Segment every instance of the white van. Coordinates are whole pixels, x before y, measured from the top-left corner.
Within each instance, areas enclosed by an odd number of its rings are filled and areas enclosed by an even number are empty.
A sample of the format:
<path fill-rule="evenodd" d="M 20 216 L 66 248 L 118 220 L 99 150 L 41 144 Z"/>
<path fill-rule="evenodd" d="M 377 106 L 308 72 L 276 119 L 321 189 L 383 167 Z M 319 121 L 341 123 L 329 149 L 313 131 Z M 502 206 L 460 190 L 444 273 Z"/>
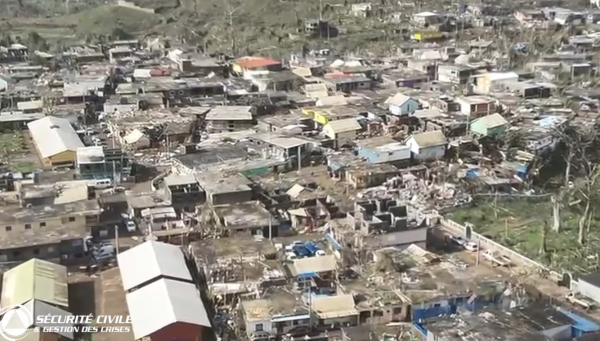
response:
<path fill-rule="evenodd" d="M 106 189 L 112 187 L 113 184 L 111 179 L 100 179 L 96 180 L 91 180 L 88 182 L 88 186 L 93 187 L 97 189 Z"/>

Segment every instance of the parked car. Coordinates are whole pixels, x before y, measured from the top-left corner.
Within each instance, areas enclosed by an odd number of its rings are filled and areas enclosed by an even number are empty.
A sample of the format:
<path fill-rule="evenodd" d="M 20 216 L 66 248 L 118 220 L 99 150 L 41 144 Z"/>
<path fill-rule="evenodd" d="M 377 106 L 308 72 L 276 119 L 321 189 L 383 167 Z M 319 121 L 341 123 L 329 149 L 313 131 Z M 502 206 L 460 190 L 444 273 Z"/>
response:
<path fill-rule="evenodd" d="M 459 246 L 462 246 L 467 242 L 463 237 L 459 236 L 455 236 L 457 235 L 451 237 L 452 244 L 453 243 Z"/>
<path fill-rule="evenodd" d="M 478 250 L 478 245 L 476 243 L 472 242 L 465 242 L 463 246 L 467 251 L 474 252 Z"/>
<path fill-rule="evenodd" d="M 126 223 L 127 231 L 130 232 L 135 232 L 137 228 L 137 227 L 136 223 L 132 220 L 128 220 Z"/>

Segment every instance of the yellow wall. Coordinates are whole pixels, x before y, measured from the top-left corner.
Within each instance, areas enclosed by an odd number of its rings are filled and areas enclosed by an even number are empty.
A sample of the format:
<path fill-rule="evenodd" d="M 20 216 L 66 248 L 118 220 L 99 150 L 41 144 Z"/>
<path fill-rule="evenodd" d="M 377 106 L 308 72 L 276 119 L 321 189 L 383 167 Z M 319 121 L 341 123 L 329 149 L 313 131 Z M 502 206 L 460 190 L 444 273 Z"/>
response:
<path fill-rule="evenodd" d="M 329 122 L 329 115 L 326 113 L 318 111 L 315 111 L 313 120 L 318 123 L 324 125 L 328 124 Z"/>
<path fill-rule="evenodd" d="M 243 71 L 242 67 L 241 66 L 237 64 L 233 64 L 232 67 L 233 71 L 237 73 L 242 73 Z"/>
<path fill-rule="evenodd" d="M 418 41 L 421 41 L 434 39 L 438 39 L 442 38 L 442 34 L 441 32 L 431 31 L 416 31 L 414 35 L 414 39 Z"/>
<path fill-rule="evenodd" d="M 63 152 L 55 155 L 49 158 L 49 160 L 52 165 L 58 164 L 62 164 L 66 163 L 71 162 L 74 164 L 76 161 L 76 152 L 74 151 L 65 151 Z"/>
<path fill-rule="evenodd" d="M 310 109 L 302 108 L 302 113 L 307 116 L 312 117 L 310 118 L 314 119 L 315 113 L 316 112 L 312 109 Z"/>

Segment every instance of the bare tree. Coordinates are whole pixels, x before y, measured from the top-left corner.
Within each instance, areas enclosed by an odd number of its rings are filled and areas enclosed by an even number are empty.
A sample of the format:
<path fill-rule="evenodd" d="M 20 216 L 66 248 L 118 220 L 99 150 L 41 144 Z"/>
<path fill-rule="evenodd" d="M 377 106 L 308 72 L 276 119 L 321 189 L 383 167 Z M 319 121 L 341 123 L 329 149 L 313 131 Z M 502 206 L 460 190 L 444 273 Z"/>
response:
<path fill-rule="evenodd" d="M 582 245 L 585 241 L 585 226 L 588 218 L 590 201 L 588 198 L 595 183 L 596 176 L 595 163 L 598 158 L 597 146 L 598 140 L 595 132 L 591 129 L 583 129 L 571 125 L 569 121 L 559 129 L 555 129 L 555 133 L 560 140 L 565 166 L 564 177 L 562 187 L 557 195 L 552 197 L 553 213 L 553 224 L 552 229 L 557 232 L 560 231 L 560 209 L 565 200 L 570 200 L 570 195 L 577 194 L 583 197 L 582 202 L 586 202 L 579 226 L 579 240 Z M 573 171 L 584 175 L 585 180 L 580 181 L 575 191 L 570 192 L 571 183 L 570 179 Z"/>
<path fill-rule="evenodd" d="M 553 221 L 552 230 L 556 232 L 560 232 L 561 225 L 560 212 L 561 205 L 561 201 L 556 195 L 552 195 L 551 198 L 553 213 Z"/>
<path fill-rule="evenodd" d="M 589 174 L 585 178 L 580 181 L 581 183 L 576 190 L 581 197 L 584 204 L 583 212 L 579 220 L 578 232 L 578 241 L 580 245 L 584 245 L 586 240 L 586 227 L 590 218 L 591 220 L 591 214 L 590 210 L 592 201 L 597 194 L 596 181 L 600 173 L 600 169 L 598 169 L 597 165 L 593 165 Z"/>
<path fill-rule="evenodd" d="M 542 225 L 541 236 L 541 241 L 539 253 L 542 254 L 546 254 L 547 252 L 547 238 L 548 228 L 548 224 L 547 220 L 544 220 Z"/>
<path fill-rule="evenodd" d="M 229 37 L 231 44 L 231 48 L 233 55 L 236 55 L 237 48 L 236 41 L 236 34 L 234 24 L 234 16 L 236 12 L 241 8 L 232 3 L 231 0 L 225 0 L 225 8 L 224 10 L 225 18 L 227 21 L 227 25 Z"/>

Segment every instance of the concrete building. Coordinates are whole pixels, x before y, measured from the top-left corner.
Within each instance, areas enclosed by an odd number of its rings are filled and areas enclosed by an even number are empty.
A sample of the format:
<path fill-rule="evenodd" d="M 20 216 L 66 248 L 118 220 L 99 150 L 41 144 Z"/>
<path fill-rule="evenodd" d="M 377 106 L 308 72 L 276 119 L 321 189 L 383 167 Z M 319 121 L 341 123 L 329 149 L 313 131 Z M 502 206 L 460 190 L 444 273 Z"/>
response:
<path fill-rule="evenodd" d="M 198 182 L 193 175 L 187 175 L 171 174 L 164 179 L 164 185 L 166 194 L 169 198 L 174 208 L 181 213 L 181 211 L 190 212 L 194 212 L 196 205 L 203 204 L 206 200 L 206 194 L 203 189 L 199 186 Z"/>
<path fill-rule="evenodd" d="M 429 132 L 415 134 L 408 138 L 405 142 L 410 148 L 414 158 L 422 161 L 440 159 L 444 157 L 448 142 L 441 131 L 431 131 Z"/>
<path fill-rule="evenodd" d="M 267 58 L 246 56 L 239 59 L 235 61 L 232 65 L 232 71 L 237 74 L 246 77 L 254 75 L 263 75 L 272 72 L 282 71 L 283 67 L 281 62 Z"/>
<path fill-rule="evenodd" d="M 101 212 L 98 202 L 94 200 L 86 200 L 71 203 L 37 206 L 28 208 L 12 207 L 3 208 L 0 212 L 0 261 L 7 262 L 28 260 L 32 258 L 51 259 L 60 259 L 64 262 L 83 257 L 85 250 L 83 238 L 90 236 L 90 230 L 99 224 L 99 216 Z"/>
<path fill-rule="evenodd" d="M 252 128 L 253 120 L 252 107 L 248 106 L 217 106 L 209 111 L 206 115 L 205 119 L 207 123 L 207 128 L 209 132 L 218 133 L 238 131 L 244 130 Z"/>
<path fill-rule="evenodd" d="M 312 299 L 312 313 L 318 322 L 318 326 L 323 329 L 327 329 L 344 326 L 354 326 L 358 325 L 359 310 L 356 307 L 353 295 L 349 294 L 344 295 L 328 296 L 322 296 Z"/>
<path fill-rule="evenodd" d="M 206 200 L 213 205 L 218 205 L 238 203 L 247 202 L 252 200 L 253 196 L 252 188 L 249 186 L 253 183 L 242 175 L 238 173 L 234 174 L 224 174 L 220 172 L 203 172 L 195 174 L 196 179 L 201 188 L 206 192 Z"/>
<path fill-rule="evenodd" d="M 483 96 L 461 96 L 456 99 L 456 101 L 460 106 L 460 110 L 464 115 L 468 115 L 472 118 L 476 118 L 492 114 L 497 111 L 497 106 L 496 104 L 497 100 L 491 97 Z"/>
<path fill-rule="evenodd" d="M 76 161 L 77 149 L 84 146 L 82 142 L 68 120 L 55 117 L 49 116 L 44 118 L 28 123 L 28 127 L 40 159 L 45 167 L 70 166 L 75 165 Z"/>
<path fill-rule="evenodd" d="M 93 146 L 89 147 L 82 147 L 77 149 L 76 168 L 81 179 L 109 179 L 117 181 L 126 181 L 131 173 L 132 163 L 128 156 L 119 149 L 110 149 L 99 146 Z"/>
<path fill-rule="evenodd" d="M 385 102 L 385 104 L 388 104 L 390 112 L 394 115 L 400 116 L 409 115 L 415 112 L 419 107 L 419 102 L 409 96 L 404 95 L 399 93 L 389 98 Z"/>
<path fill-rule="evenodd" d="M 307 308 L 298 305 L 297 298 L 283 293 L 277 293 L 264 299 L 242 301 L 240 305 L 243 318 L 245 323 L 247 336 L 251 340 L 255 340 L 264 339 L 264 337 L 275 337 L 284 335 L 289 333 L 293 333 L 294 329 L 308 328 L 310 324 L 310 314 Z"/>
<path fill-rule="evenodd" d="M 365 158 L 370 163 L 378 164 L 379 163 L 388 163 L 399 166 L 405 165 L 410 162 L 411 156 L 410 147 L 389 137 L 381 136 L 383 137 L 376 137 L 357 141 L 356 143 L 358 147 L 358 156 Z"/>
<path fill-rule="evenodd" d="M 333 140 L 334 148 L 338 149 L 348 143 L 355 141 L 357 136 L 357 132 L 362 129 L 358 121 L 354 118 L 347 118 L 349 119 L 344 119 L 330 122 L 324 126 L 323 133 L 328 137 Z"/>
<path fill-rule="evenodd" d="M 496 113 L 491 115 L 490 115 L 479 118 L 471 122 L 469 128 L 471 132 L 479 136 L 488 137 L 494 139 L 502 139 L 507 128 L 508 122 L 500 114 Z"/>
<path fill-rule="evenodd" d="M 518 81 L 519 77 L 517 73 L 513 72 L 489 72 L 476 77 L 476 92 L 483 94 L 488 94 L 492 92 L 504 91 L 505 83 L 515 82 Z"/>
<path fill-rule="evenodd" d="M 441 64 L 437 66 L 437 79 L 441 82 L 446 82 L 456 84 L 466 84 L 475 72 L 474 68 L 468 66 L 449 64 Z"/>

